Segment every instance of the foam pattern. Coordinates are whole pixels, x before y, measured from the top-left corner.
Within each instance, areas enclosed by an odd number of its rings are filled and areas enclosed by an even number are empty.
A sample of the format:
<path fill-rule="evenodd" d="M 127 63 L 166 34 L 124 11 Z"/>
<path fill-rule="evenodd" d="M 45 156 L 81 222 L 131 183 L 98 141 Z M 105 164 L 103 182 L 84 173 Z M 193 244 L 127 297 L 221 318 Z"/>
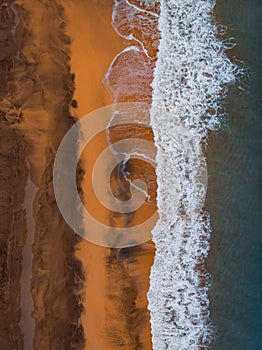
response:
<path fill-rule="evenodd" d="M 227 94 L 227 85 L 235 83 L 239 68 L 224 54 L 229 44 L 219 39 L 218 27 L 213 16 L 215 2 L 210 0 L 161 0 L 159 26 L 161 36 L 153 83 L 153 98 L 151 112 L 151 125 L 154 132 L 157 149 L 157 177 L 158 189 L 157 202 L 160 218 L 152 233 L 156 248 L 155 260 L 151 272 L 148 296 L 154 349 L 186 350 L 208 348 L 211 342 L 214 330 L 209 317 L 209 309 L 208 290 L 210 286 L 210 277 L 205 270 L 205 260 L 209 251 L 210 221 L 209 215 L 203 210 L 206 188 L 204 172 L 205 166 L 205 154 L 207 143 L 207 132 L 218 128 L 223 114 L 223 100 Z"/>

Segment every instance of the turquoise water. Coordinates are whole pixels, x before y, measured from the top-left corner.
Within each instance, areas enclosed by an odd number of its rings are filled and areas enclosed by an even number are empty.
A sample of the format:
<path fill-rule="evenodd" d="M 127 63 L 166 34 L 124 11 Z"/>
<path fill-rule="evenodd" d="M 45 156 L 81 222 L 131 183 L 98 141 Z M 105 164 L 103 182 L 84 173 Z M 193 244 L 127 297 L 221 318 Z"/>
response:
<path fill-rule="evenodd" d="M 261 155 L 262 147 L 262 79 L 261 75 L 262 59 L 262 2 L 258 0 L 225 0 L 217 2 L 217 15 L 220 23 L 227 25 L 229 36 L 233 36 L 237 39 L 238 45 L 232 53 L 245 62 L 249 69 L 248 75 L 241 83 L 247 91 L 242 91 L 235 87 L 231 88 L 227 101 L 227 116 L 220 131 L 210 135 L 208 160 L 209 174 L 209 187 L 207 203 L 207 208 L 211 213 L 212 225 L 211 250 L 207 263 L 209 271 L 212 275 L 212 287 L 210 292 L 211 310 L 211 317 L 217 329 L 217 336 L 211 347 L 212 350 L 262 350 L 262 234 L 262 159 Z"/>

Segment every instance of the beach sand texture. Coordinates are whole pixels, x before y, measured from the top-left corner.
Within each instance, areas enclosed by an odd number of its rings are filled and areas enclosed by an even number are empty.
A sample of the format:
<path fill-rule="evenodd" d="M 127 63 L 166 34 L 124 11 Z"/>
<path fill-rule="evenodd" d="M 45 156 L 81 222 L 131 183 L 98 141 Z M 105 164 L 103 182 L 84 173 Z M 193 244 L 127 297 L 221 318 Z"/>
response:
<path fill-rule="evenodd" d="M 56 151 L 67 130 L 79 119 L 95 109 L 112 103 L 113 99 L 103 83 L 104 76 L 114 57 L 129 44 L 114 32 L 111 22 L 113 1 L 70 1 L 12 0 L 1 3 L 0 42 L 0 71 L 1 83 L 0 87 L 1 159 L 1 216 L 0 247 L 1 251 L 0 270 L 1 284 L 0 315 L 0 330 L 1 348 L 8 349 L 31 349 L 152 349 L 151 334 L 146 295 L 149 287 L 149 274 L 154 256 L 154 245 L 149 242 L 136 247 L 120 249 L 113 249 L 97 246 L 77 236 L 64 221 L 55 202 L 52 181 L 52 170 Z M 83 152 L 80 175 L 83 202 L 95 212 L 100 210 L 99 203 L 92 199 L 94 195 L 90 187 L 90 175 L 86 169 L 91 166 L 95 156 L 92 150 L 106 147 L 105 135 L 101 135 Z M 23 248 L 28 244 L 30 211 L 28 207 L 32 207 L 35 231 L 32 249 L 32 261 L 28 266 L 22 258 Z M 154 172 L 141 174 L 139 162 L 129 162 L 129 168 L 138 176 L 150 177 L 151 189 L 155 194 Z M 26 302 L 31 299 L 34 306 L 33 322 L 23 323 Z M 26 185 L 29 177 L 36 189 L 36 195 L 24 202 Z M 129 130 L 121 128 L 112 131 L 112 140 L 122 138 Z M 107 222 L 110 218 L 110 213 L 101 210 L 101 218 Z M 113 186 L 126 187 L 115 175 Z M 151 141 L 153 137 L 151 130 L 139 130 L 140 134 L 146 133 Z M 127 97 L 129 101 L 136 101 L 136 95 Z M 21 285 L 27 293 L 23 293 L 23 301 L 21 295 Z M 32 273 L 23 271 L 32 267 Z M 21 280 L 21 275 L 28 277 Z"/>

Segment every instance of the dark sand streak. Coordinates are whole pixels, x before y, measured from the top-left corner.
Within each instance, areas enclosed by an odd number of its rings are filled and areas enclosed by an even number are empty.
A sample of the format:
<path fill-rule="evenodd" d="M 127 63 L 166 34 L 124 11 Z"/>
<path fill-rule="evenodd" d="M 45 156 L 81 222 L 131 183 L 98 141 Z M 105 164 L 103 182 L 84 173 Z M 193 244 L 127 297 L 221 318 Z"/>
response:
<path fill-rule="evenodd" d="M 26 239 L 25 243 L 23 247 L 21 269 L 21 277 L 20 281 L 21 289 L 20 295 L 21 294 L 20 300 L 21 312 L 20 327 L 23 333 L 24 349 L 29 350 L 33 349 L 33 343 L 35 327 L 35 322 L 32 317 L 32 313 L 34 309 L 34 305 L 31 292 L 32 266 L 33 255 L 32 252 L 32 245 L 34 240 L 35 228 L 35 224 L 33 216 L 33 204 L 35 196 L 37 191 L 37 187 L 33 183 L 30 178 L 30 173 L 28 176 L 25 192 L 24 206 L 26 211 L 26 224 L 27 232 Z"/>
<path fill-rule="evenodd" d="M 27 172 L 25 157 L 25 144 L 22 134 L 13 125 L 19 121 L 20 117 L 15 107 L 9 105 L 7 99 L 11 86 L 13 61 L 19 42 L 19 38 L 15 39 L 12 32 L 15 24 L 15 19 L 12 11 L 9 6 L 11 3 L 10 1 L 0 5 L 0 137 L 1 141 L 0 146 L 0 160 L 1 164 L 0 171 L 0 340 L 1 348 L 6 350 L 10 349 L 23 349 L 23 343 L 22 335 L 19 327 L 20 309 L 19 283 L 21 270 L 22 248 L 25 238 L 26 229 L 25 226 L 25 212 L 23 208 L 24 189 L 26 184 Z"/>
<path fill-rule="evenodd" d="M 35 308 L 33 314 L 36 324 L 34 338 L 34 349 L 83 349 L 82 329 L 79 319 L 82 307 L 79 292 L 84 277 L 81 270 L 81 264 L 74 256 L 74 247 L 79 239 L 66 225 L 56 205 L 52 185 L 52 170 L 55 153 L 60 141 L 73 122 L 69 112 L 74 86 L 69 63 L 70 56 L 69 39 L 65 34 L 65 24 L 62 5 L 55 1 L 27 1 L 19 0 L 14 3 L 9 1 L 7 6 L 1 6 L 0 40 L 1 52 L 0 56 L 1 66 L 0 106 L 1 142 L 1 195 L 5 204 L 1 208 L 1 226 L 0 247 L 1 251 L 0 270 L 1 277 L 0 326 L 1 349 L 23 349 L 23 343 L 19 324 L 21 317 L 19 306 L 19 283 L 21 275 L 22 248 L 25 242 L 26 230 L 25 213 L 22 208 L 27 174 L 25 156 L 29 161 L 32 182 L 39 188 L 34 204 L 34 216 L 36 229 L 33 247 L 33 272 L 31 287 Z M 15 6 L 17 10 L 19 21 L 11 9 Z"/>

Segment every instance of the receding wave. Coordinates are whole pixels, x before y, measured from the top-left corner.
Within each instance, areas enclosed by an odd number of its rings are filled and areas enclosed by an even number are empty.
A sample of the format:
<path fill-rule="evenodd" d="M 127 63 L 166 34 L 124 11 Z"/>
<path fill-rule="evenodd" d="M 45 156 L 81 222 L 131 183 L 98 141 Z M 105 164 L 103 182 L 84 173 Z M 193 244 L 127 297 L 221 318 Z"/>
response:
<path fill-rule="evenodd" d="M 209 214 L 203 210 L 205 200 L 207 181 L 206 155 L 208 131 L 218 129 L 223 112 L 223 101 L 227 92 L 227 86 L 235 82 L 240 71 L 237 65 L 231 62 L 224 52 L 235 44 L 234 39 L 222 40 L 224 29 L 216 23 L 214 15 L 215 0 L 167 0 L 155 1 L 115 0 L 112 19 L 112 23 L 117 33 L 131 44 L 115 57 L 105 77 L 105 83 L 116 102 L 131 101 L 151 102 L 151 126 L 153 130 L 157 149 L 157 183 L 158 187 L 157 204 L 160 218 L 152 233 L 156 249 L 154 264 L 151 269 L 150 284 L 148 295 L 154 349 L 176 349 L 183 350 L 208 348 L 212 340 L 213 328 L 210 318 L 208 292 L 210 285 L 210 277 L 205 268 L 205 260 L 209 250 L 210 224 Z"/>

